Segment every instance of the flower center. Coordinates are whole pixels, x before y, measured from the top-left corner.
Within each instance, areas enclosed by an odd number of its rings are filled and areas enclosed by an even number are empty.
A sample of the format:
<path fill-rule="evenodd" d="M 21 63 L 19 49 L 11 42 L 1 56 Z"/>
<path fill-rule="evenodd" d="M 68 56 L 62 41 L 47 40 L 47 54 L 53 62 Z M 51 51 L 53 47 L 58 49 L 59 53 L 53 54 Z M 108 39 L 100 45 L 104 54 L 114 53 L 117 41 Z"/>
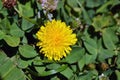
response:
<path fill-rule="evenodd" d="M 56 34 L 53 38 L 53 46 L 55 47 L 60 46 L 61 42 L 62 41 L 60 37 L 62 36 Z"/>

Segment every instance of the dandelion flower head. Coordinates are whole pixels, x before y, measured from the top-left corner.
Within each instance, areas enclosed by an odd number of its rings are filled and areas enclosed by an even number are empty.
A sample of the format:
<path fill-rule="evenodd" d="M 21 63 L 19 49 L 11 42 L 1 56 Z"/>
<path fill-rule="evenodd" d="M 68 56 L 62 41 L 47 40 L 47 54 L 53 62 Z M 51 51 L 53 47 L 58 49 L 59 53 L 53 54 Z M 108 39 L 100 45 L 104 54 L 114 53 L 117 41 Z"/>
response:
<path fill-rule="evenodd" d="M 66 22 L 61 22 L 61 20 L 51 20 L 53 21 L 49 21 L 43 26 L 41 26 L 39 30 L 36 34 L 37 37 L 39 41 L 38 40 L 37 47 L 38 45 L 40 49 L 40 53 L 44 54 L 44 56 L 48 58 L 50 60 L 59 60 L 64 57 L 66 57 L 66 55 L 70 53 L 71 49 L 72 50 L 70 46 L 75 44 L 77 40 L 76 35 L 77 34 L 74 34 L 71 28 L 64 23 Z"/>

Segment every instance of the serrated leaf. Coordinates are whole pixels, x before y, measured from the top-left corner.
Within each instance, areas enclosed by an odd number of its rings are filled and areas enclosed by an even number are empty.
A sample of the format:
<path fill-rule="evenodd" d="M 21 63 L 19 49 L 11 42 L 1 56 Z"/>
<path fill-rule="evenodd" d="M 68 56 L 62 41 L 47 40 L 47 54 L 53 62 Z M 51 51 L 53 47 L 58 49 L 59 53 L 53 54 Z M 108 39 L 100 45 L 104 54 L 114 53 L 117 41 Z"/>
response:
<path fill-rule="evenodd" d="M 19 47 L 19 51 L 22 56 L 26 58 L 32 58 L 36 56 L 37 56 L 37 54 L 33 47 L 29 45 L 23 45 Z"/>
<path fill-rule="evenodd" d="M 18 46 L 20 42 L 20 38 L 15 36 L 6 35 L 3 39 L 4 39 L 9 46 L 13 47 L 17 47 Z"/>

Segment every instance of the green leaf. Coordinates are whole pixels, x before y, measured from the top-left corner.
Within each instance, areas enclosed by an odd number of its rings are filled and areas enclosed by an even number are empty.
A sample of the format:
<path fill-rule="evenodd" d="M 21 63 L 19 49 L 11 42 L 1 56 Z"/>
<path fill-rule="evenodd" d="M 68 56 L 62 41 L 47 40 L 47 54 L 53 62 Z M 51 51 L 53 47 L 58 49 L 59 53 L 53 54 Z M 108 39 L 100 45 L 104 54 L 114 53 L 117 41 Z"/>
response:
<path fill-rule="evenodd" d="M 89 16 L 89 17 L 93 19 L 95 14 L 95 11 L 92 9 L 91 9 L 87 11 Z"/>
<path fill-rule="evenodd" d="M 39 10 L 42 10 L 42 7 L 38 1 L 37 6 Z"/>
<path fill-rule="evenodd" d="M 103 61 L 108 58 L 112 57 L 114 55 L 114 51 L 113 50 L 105 49 L 100 49 L 98 53 L 98 59 L 99 61 Z"/>
<path fill-rule="evenodd" d="M 106 59 L 111 57 L 115 55 L 115 51 L 114 51 L 111 49 L 107 49 L 103 47 L 103 42 L 101 37 L 98 41 L 98 58 L 96 58 L 100 61 L 104 61 Z M 114 38 L 115 40 L 113 40 L 115 44 L 117 40 L 116 39 L 116 37 L 113 37 L 110 39 Z M 109 34 L 109 35 L 113 36 L 110 34 Z"/>
<path fill-rule="evenodd" d="M 95 31 L 102 31 L 103 28 L 106 27 L 110 26 L 114 24 L 114 21 L 112 17 L 107 15 L 105 16 L 98 16 L 94 18 L 93 19 L 93 23 L 92 24 L 95 29 Z"/>
<path fill-rule="evenodd" d="M 23 45 L 19 47 L 19 51 L 22 56 L 26 58 L 32 58 L 36 56 L 37 56 L 37 54 L 33 47 L 29 45 Z"/>
<path fill-rule="evenodd" d="M 0 14 L 4 15 L 2 16 L 7 16 L 8 14 L 7 9 L 5 8 L 1 8 L 3 7 L 0 2 Z M 1 15 L 0 17 L 2 18 Z"/>
<path fill-rule="evenodd" d="M 62 65 L 62 66 L 54 70 L 47 71 L 42 73 L 41 75 L 44 76 L 55 74 L 64 70 L 67 68 L 67 65 Z"/>
<path fill-rule="evenodd" d="M 0 51 L 0 64 L 4 64 L 4 62 L 8 59 L 6 54 L 1 50 Z M 6 60 L 5 58 L 6 56 Z"/>
<path fill-rule="evenodd" d="M 92 23 L 92 22 L 87 12 L 83 6 L 82 5 L 80 1 L 76 0 L 78 4 L 81 8 L 83 12 L 83 16 L 85 21 L 86 21 L 87 24 L 91 25 Z"/>
<path fill-rule="evenodd" d="M 24 69 L 28 67 L 30 64 L 31 66 L 31 64 L 33 61 L 33 59 L 28 59 L 30 60 L 25 59 L 25 60 L 20 58 L 17 60 L 18 66 L 19 68 Z"/>
<path fill-rule="evenodd" d="M 88 51 L 90 54 L 97 54 L 98 51 L 97 46 L 96 40 L 92 39 L 89 37 L 84 37 L 81 39 L 83 39 L 85 47 Z"/>
<path fill-rule="evenodd" d="M 22 41 L 21 42 L 25 44 L 29 43 L 28 42 L 27 38 L 24 34 Z"/>
<path fill-rule="evenodd" d="M 51 80 L 61 80 L 56 76 L 50 79 Z"/>
<path fill-rule="evenodd" d="M 117 80 L 120 80 L 120 71 L 116 70 L 115 72 L 117 77 Z"/>
<path fill-rule="evenodd" d="M 23 69 L 27 67 L 28 66 L 28 62 L 21 59 L 19 59 L 18 62 L 18 67 Z"/>
<path fill-rule="evenodd" d="M 68 63 L 74 63 L 80 60 L 83 56 L 85 52 L 86 51 L 82 48 L 78 47 L 73 47 L 72 51 L 71 52 L 65 59 Z"/>
<path fill-rule="evenodd" d="M 112 1 L 114 0 L 109 0 L 111 1 L 108 1 L 99 8 L 98 9 L 96 12 L 99 13 L 107 12 L 108 11 L 107 7 L 114 2 Z"/>
<path fill-rule="evenodd" d="M 72 7 L 72 8 L 77 7 L 77 1 L 75 0 L 67 0 L 68 5 Z"/>
<path fill-rule="evenodd" d="M 86 57 L 84 55 L 78 62 L 78 66 L 81 71 L 82 71 L 83 68 L 86 63 Z"/>
<path fill-rule="evenodd" d="M 54 64 L 50 64 L 46 66 L 46 68 L 51 69 L 56 69 L 60 67 L 60 65 L 58 64 L 52 63 Z"/>
<path fill-rule="evenodd" d="M 5 34 L 1 29 L 0 32 L 0 40 L 4 38 Z"/>
<path fill-rule="evenodd" d="M 22 70 L 16 67 L 18 66 L 14 65 L 16 64 L 12 62 L 11 59 L 6 56 L 4 52 L 0 51 L 0 80 L 26 80 L 25 77 L 25 76 Z M 18 75 L 19 75 L 19 76 L 18 77 Z"/>
<path fill-rule="evenodd" d="M 10 27 L 10 23 L 8 19 L 7 18 L 3 18 L 5 19 L 1 20 L 0 24 L 0 28 L 4 33 L 9 34 L 9 30 L 11 26 Z"/>
<path fill-rule="evenodd" d="M 86 0 L 86 6 L 90 8 L 92 8 L 97 7 L 104 3 L 104 0 L 100 1 L 102 0 Z"/>
<path fill-rule="evenodd" d="M 68 22 L 70 20 L 69 17 L 66 12 L 63 6 L 62 5 L 61 11 L 62 11 L 61 15 L 62 14 L 66 22 Z"/>
<path fill-rule="evenodd" d="M 116 33 L 116 28 L 117 30 L 116 26 L 111 27 L 107 28 L 106 29 L 107 32 L 111 37 L 112 35 L 111 39 L 114 44 L 117 44 L 119 41 L 118 35 Z M 104 31 L 103 30 L 103 32 L 104 32 Z"/>
<path fill-rule="evenodd" d="M 96 57 L 97 59 L 97 54 L 91 54 L 93 55 L 87 54 L 85 56 L 86 61 L 85 59 L 85 64 L 95 63 Z"/>
<path fill-rule="evenodd" d="M 33 14 L 33 10 L 31 6 L 31 2 L 30 1 L 25 4 L 26 5 L 18 4 L 18 6 L 19 10 L 21 14 L 27 17 L 32 17 L 34 13 Z"/>
<path fill-rule="evenodd" d="M 94 79 L 92 78 L 98 77 L 98 73 L 97 70 L 93 69 L 95 70 L 93 70 L 86 72 L 82 73 L 84 74 L 79 75 L 79 79 L 77 80 L 89 80 L 87 79 L 92 80 Z M 97 78 L 97 80 L 98 80 L 98 79 Z"/>
<path fill-rule="evenodd" d="M 100 13 L 108 12 L 108 8 L 110 4 L 111 5 L 113 6 L 111 8 L 115 6 L 116 5 L 120 4 L 120 1 L 118 0 L 112 0 L 108 1 L 99 8 L 97 8 L 99 9 L 95 12 Z"/>
<path fill-rule="evenodd" d="M 2 1 L 0 1 L 0 11 L 2 7 Z"/>
<path fill-rule="evenodd" d="M 120 54 L 118 54 L 116 64 L 117 62 L 117 66 L 120 70 Z"/>
<path fill-rule="evenodd" d="M 10 27 L 10 34 L 14 36 L 21 37 L 25 34 L 24 33 L 15 23 Z"/>
<path fill-rule="evenodd" d="M 79 75 L 75 74 L 68 80 L 79 80 L 78 77 L 78 76 Z"/>
<path fill-rule="evenodd" d="M 78 66 L 74 65 L 71 65 L 71 68 L 73 72 L 79 71 L 78 70 Z"/>
<path fill-rule="evenodd" d="M 64 70 L 65 71 L 60 72 L 61 74 L 65 76 L 68 80 L 73 76 L 73 72 L 69 67 Z"/>
<path fill-rule="evenodd" d="M 58 3 L 57 8 L 57 10 L 63 7 L 64 3 L 65 2 L 60 0 Z"/>
<path fill-rule="evenodd" d="M 41 72 L 45 71 L 46 67 L 44 65 L 41 61 L 34 61 L 34 63 L 33 63 L 37 72 L 39 73 L 43 73 Z M 38 57 L 35 59 L 40 60 L 42 60 Z"/>
<path fill-rule="evenodd" d="M 34 24 L 25 19 L 22 19 L 22 30 L 26 31 L 31 29 L 32 28 Z"/>
<path fill-rule="evenodd" d="M 109 69 L 103 72 L 104 76 L 104 77 L 108 79 L 108 76 L 112 74 L 113 72 L 113 70 Z"/>
<path fill-rule="evenodd" d="M 110 36 L 111 31 L 109 29 L 105 29 L 102 34 L 103 41 L 106 47 L 107 48 L 111 50 L 114 50 L 116 47 L 114 43 L 111 35 Z"/>
<path fill-rule="evenodd" d="M 13 47 L 17 47 L 18 46 L 20 42 L 20 38 L 15 36 L 6 35 L 3 39 L 4 39 L 9 46 Z"/>
<path fill-rule="evenodd" d="M 113 0 L 112 7 L 113 7 L 120 4 L 120 1 L 118 0 Z"/>
<path fill-rule="evenodd" d="M 47 76 L 55 74 L 65 70 L 68 66 L 67 65 L 63 65 L 58 68 L 54 70 L 44 71 L 41 73 L 37 73 L 33 71 L 30 69 L 29 70 L 31 73 L 32 74 L 36 76 Z"/>

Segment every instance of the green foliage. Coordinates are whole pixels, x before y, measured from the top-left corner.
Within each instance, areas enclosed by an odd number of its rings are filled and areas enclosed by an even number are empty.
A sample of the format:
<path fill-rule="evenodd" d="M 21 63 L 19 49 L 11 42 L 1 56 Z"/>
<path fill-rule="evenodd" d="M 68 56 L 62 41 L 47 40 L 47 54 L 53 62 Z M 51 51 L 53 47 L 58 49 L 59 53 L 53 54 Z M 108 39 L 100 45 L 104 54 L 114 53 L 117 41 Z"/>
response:
<path fill-rule="evenodd" d="M 73 47 L 73 49 L 70 54 L 71 55 L 69 55 L 64 59 L 69 63 L 74 63 L 80 60 L 83 56 L 85 52 L 84 49 L 83 49 L 79 47 Z M 75 59 L 74 60 L 74 58 L 75 58 Z"/>
<path fill-rule="evenodd" d="M 5 37 L 3 38 L 9 46 L 13 47 L 17 47 L 18 46 L 20 42 L 20 38 L 15 36 L 5 35 Z"/>
<path fill-rule="evenodd" d="M 31 58 L 37 56 L 37 54 L 33 47 L 29 45 L 23 45 L 19 47 L 19 51 L 22 56 L 26 58 Z"/>
<path fill-rule="evenodd" d="M 0 51 L 0 79 L 3 80 L 16 80 L 14 79 L 19 80 L 26 80 L 25 77 L 24 73 L 23 73 L 22 69 L 19 69 L 16 65 L 17 63 L 16 62 L 11 60 L 12 58 L 11 59 L 8 57 L 7 56 L 3 51 Z M 18 77 L 18 75 L 19 75 L 19 76 Z"/>
<path fill-rule="evenodd" d="M 47 10 L 43 9 L 41 5 L 38 1 L 39 0 L 28 0 L 20 1 L 22 0 L 17 0 L 17 4 L 13 7 L 8 9 L 4 7 L 2 1 L 0 1 L 0 80 L 108 80 L 108 78 L 111 80 L 120 80 L 120 24 L 120 1 L 118 0 L 59 0 L 57 7 L 55 10 Z M 39 30 L 40 26 L 44 24 L 47 20 L 51 20 L 49 19 L 54 19 L 63 21 L 73 29 L 73 32 L 77 34 L 78 41 L 77 42 L 74 46 L 71 46 L 72 50 L 68 55 L 59 61 L 49 60 L 42 54 L 40 54 L 40 53 L 37 46 L 36 47 L 37 40 L 35 35 L 38 30 Z"/>
<path fill-rule="evenodd" d="M 97 7 L 103 4 L 105 0 L 100 1 L 102 0 L 94 0 L 96 1 L 93 0 L 89 1 L 91 0 L 86 0 L 86 7 L 92 8 Z"/>

